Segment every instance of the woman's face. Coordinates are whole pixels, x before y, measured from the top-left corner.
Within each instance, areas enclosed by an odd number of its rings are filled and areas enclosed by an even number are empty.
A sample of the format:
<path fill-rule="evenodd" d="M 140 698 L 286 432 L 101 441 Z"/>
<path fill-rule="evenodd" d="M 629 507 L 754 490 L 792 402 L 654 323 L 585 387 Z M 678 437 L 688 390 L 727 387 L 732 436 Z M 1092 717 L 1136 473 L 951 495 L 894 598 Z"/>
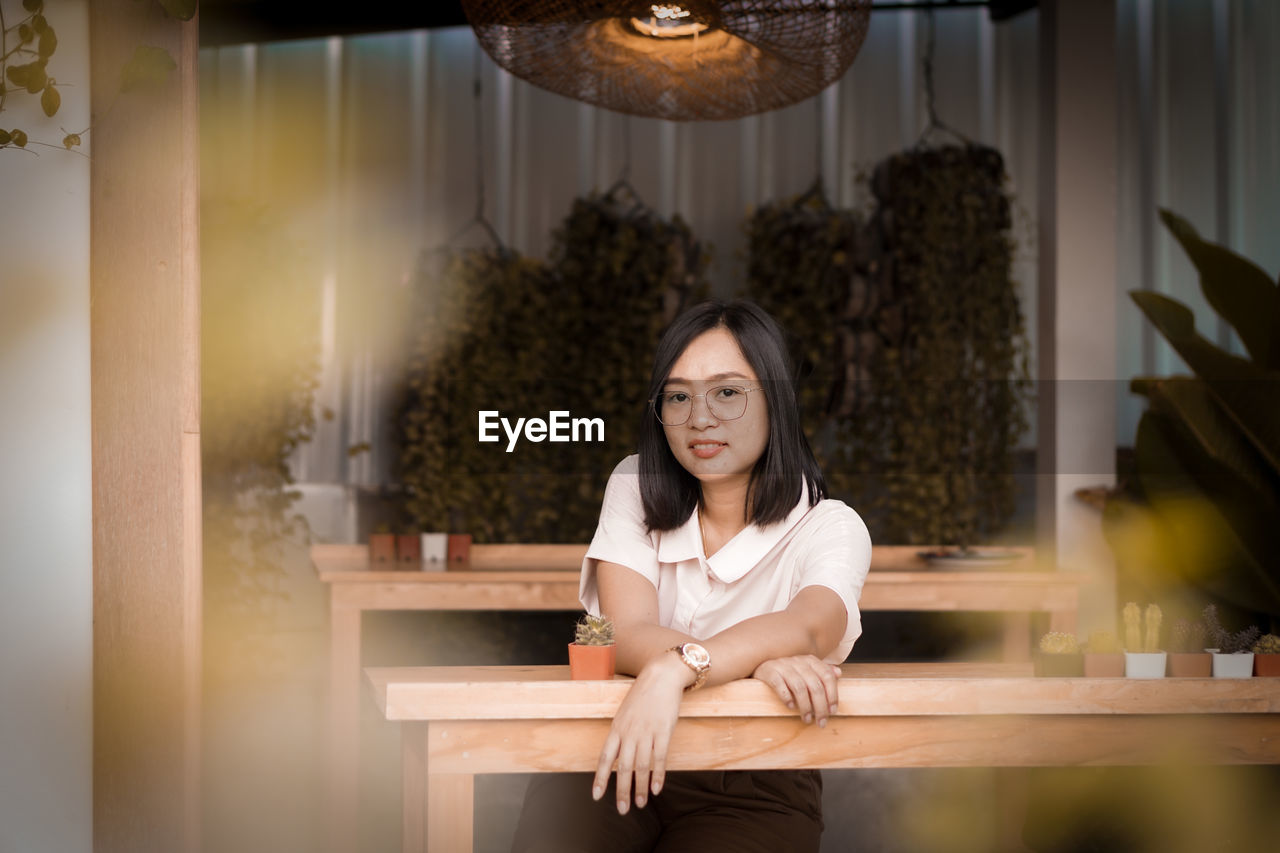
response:
<path fill-rule="evenodd" d="M 729 330 L 716 328 L 703 333 L 692 341 L 676 361 L 662 392 L 666 401 L 692 402 L 692 409 L 686 423 L 675 426 L 664 425 L 664 431 L 672 452 L 678 462 L 701 482 L 706 483 L 749 474 L 769 441 L 769 424 L 764 390 L 747 390 L 761 387 L 757 376 Z M 712 410 L 731 411 L 739 394 L 745 394 L 747 408 L 740 418 L 722 419 Z M 712 399 L 709 407 L 707 394 L 714 389 L 722 389 Z"/>

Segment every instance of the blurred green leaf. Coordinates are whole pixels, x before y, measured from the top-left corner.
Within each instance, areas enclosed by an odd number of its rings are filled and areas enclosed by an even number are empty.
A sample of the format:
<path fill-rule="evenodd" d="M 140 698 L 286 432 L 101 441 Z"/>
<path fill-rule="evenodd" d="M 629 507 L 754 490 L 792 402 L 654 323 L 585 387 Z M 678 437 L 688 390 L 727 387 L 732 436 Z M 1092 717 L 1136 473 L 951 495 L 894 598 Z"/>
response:
<path fill-rule="evenodd" d="M 1251 261 L 1221 246 L 1203 240 L 1189 222 L 1167 209 L 1160 209 L 1160 217 L 1187 254 L 1199 273 L 1201 289 L 1210 305 L 1235 329 L 1252 359 L 1260 365 L 1280 368 L 1280 364 L 1271 360 L 1280 330 L 1277 324 L 1278 316 L 1268 308 L 1278 304 L 1278 288 L 1264 271 Z"/>
<path fill-rule="evenodd" d="M 40 57 L 47 60 L 56 50 L 58 44 L 56 33 L 52 27 L 47 27 L 40 33 L 38 47 L 38 52 Z"/>
<path fill-rule="evenodd" d="M 138 91 L 155 90 L 163 87 L 168 80 L 169 76 L 178 67 L 167 49 L 145 45 L 136 47 L 133 55 L 122 70 L 121 91 L 126 93 Z"/>
<path fill-rule="evenodd" d="M 61 99 L 59 93 L 54 86 L 50 85 L 45 88 L 41 98 L 41 106 L 46 116 L 51 117 L 55 115 L 61 104 Z"/>
<path fill-rule="evenodd" d="M 1148 291 L 1133 291 L 1131 298 L 1195 373 L 1200 377 L 1233 420 L 1265 458 L 1273 471 L 1280 472 L 1280 406 L 1276 402 L 1280 397 L 1280 372 L 1262 370 L 1250 361 L 1223 351 L 1196 332 L 1193 314 L 1188 308 L 1170 297 Z"/>

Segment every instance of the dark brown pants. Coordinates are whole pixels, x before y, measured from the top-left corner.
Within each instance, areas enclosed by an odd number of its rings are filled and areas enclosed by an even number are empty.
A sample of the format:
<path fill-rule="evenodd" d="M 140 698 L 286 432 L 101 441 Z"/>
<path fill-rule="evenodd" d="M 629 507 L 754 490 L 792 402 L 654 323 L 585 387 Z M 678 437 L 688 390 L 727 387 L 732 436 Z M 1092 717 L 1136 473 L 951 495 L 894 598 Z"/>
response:
<path fill-rule="evenodd" d="M 632 807 L 625 816 L 617 814 L 614 778 L 600 801 L 591 800 L 592 774 L 539 774 L 531 780 L 513 842 L 513 853 L 713 853 L 718 850 L 751 853 L 818 853 L 821 831 L 821 778 L 818 770 L 804 771 L 705 771 L 668 773 L 662 792 L 641 809 Z"/>

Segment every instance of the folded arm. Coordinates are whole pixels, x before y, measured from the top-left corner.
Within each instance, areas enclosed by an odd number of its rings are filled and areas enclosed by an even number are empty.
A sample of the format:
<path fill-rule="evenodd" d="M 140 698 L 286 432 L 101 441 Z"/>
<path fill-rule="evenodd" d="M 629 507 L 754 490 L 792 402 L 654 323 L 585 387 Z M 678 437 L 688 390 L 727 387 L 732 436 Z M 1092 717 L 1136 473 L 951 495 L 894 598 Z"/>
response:
<path fill-rule="evenodd" d="M 671 649 L 682 642 L 698 641 L 708 650 L 712 663 L 707 684 L 718 684 L 754 675 L 770 684 L 778 694 L 808 722 L 816 719 L 822 724 L 837 702 L 836 683 L 838 669 L 820 659 L 838 646 L 848 621 L 844 604 L 833 590 L 817 586 L 802 588 L 784 611 L 753 616 L 709 638 L 695 638 L 659 624 L 657 590 L 644 576 L 621 565 L 601 561 L 597 570 L 601 610 L 615 622 L 618 670 L 637 677 L 615 717 L 598 764 L 594 792 L 597 798 L 603 794 L 610 770 L 617 761 L 619 812 L 626 812 L 631 799 L 631 773 L 635 775 L 635 802 L 643 808 L 649 789 L 656 795 L 663 783 L 667 750 L 684 688 L 694 682 L 695 674 Z"/>

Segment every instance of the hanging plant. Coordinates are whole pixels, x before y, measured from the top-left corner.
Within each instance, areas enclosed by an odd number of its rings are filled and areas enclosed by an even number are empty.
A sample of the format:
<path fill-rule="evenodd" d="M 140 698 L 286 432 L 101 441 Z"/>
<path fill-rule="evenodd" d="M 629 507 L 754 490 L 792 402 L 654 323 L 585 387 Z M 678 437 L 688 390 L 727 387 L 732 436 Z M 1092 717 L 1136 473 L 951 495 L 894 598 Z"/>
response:
<path fill-rule="evenodd" d="M 989 537 L 1011 515 L 1014 505 L 1013 450 L 1027 426 L 1025 410 L 1030 390 L 1025 327 L 1011 274 L 1011 204 L 1005 190 L 1003 160 L 996 150 L 972 145 L 909 149 L 878 165 L 871 183 L 877 206 L 871 225 L 888 258 L 893 294 L 902 318 L 900 337 L 888 340 L 871 368 L 876 384 L 874 416 L 888 442 L 880 506 L 886 511 L 888 540 L 912 544 L 937 543 L 966 547 Z"/>
<path fill-rule="evenodd" d="M 799 394 L 809 438 L 833 494 L 851 497 L 858 492 L 873 436 L 863 420 L 870 377 L 868 366 L 884 335 L 876 326 L 889 318 L 879 310 L 885 299 L 885 285 L 877 248 L 867 238 L 863 221 L 854 211 L 832 208 L 817 184 L 803 195 L 757 208 L 746 224 L 748 247 L 747 294 L 777 319 L 792 338 L 792 349 L 800 377 Z"/>
<path fill-rule="evenodd" d="M 471 532 L 477 542 L 587 542 L 594 532 L 607 475 L 621 457 L 634 451 L 649 367 L 661 331 L 689 301 L 705 292 L 703 251 L 683 222 L 664 220 L 635 200 L 623 186 L 605 195 L 578 199 L 556 234 L 548 263 L 503 250 L 472 251 L 448 256 L 440 275 L 420 274 L 422 299 L 417 337 L 400 421 L 400 477 L 406 487 L 406 513 L 419 529 Z M 517 417 L 547 417 L 552 410 L 603 422 L 603 440 L 561 443 L 518 441 L 508 453 L 506 434 L 496 443 L 478 441 L 478 412 L 499 411 L 513 423 Z"/>
<path fill-rule="evenodd" d="M 816 189 L 790 201 L 761 208 L 748 222 L 748 295 L 770 310 L 796 338 L 802 375 L 801 396 L 814 447 L 833 495 L 850 501 L 865 517 L 876 539 L 897 543 L 971 545 L 984 539 L 1006 521 L 1013 508 L 1012 452 L 1026 427 L 1027 341 L 1010 269 L 1012 245 L 1002 159 L 991 149 L 957 146 L 906 151 L 878 166 L 871 183 L 877 206 L 865 225 L 853 211 L 833 209 Z"/>

